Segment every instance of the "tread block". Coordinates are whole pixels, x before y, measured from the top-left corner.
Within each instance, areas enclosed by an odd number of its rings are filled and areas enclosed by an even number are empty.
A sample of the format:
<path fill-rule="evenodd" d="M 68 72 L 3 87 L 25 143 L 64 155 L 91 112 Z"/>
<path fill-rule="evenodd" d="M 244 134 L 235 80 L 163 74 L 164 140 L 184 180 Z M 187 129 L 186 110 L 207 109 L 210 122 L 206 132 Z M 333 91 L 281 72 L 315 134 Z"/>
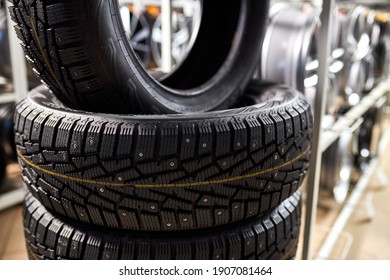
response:
<path fill-rule="evenodd" d="M 77 260 L 142 259 L 152 260 L 175 259 L 228 259 L 232 260 L 257 259 L 289 259 L 294 257 L 296 250 L 296 243 L 299 235 L 300 215 L 300 190 L 279 205 L 276 209 L 261 217 L 256 217 L 248 221 L 242 221 L 233 225 L 197 231 L 187 231 L 179 233 L 171 232 L 148 233 L 136 231 L 127 232 L 123 231 L 111 231 L 106 228 L 86 226 L 81 223 L 68 223 L 64 218 L 52 216 L 31 194 L 27 195 L 25 201 L 25 230 L 27 246 L 31 249 L 29 257 L 33 259 L 73 259 Z"/>
<path fill-rule="evenodd" d="M 296 93 L 285 89 L 277 101 L 273 100 L 274 96 L 264 92 L 265 106 L 232 109 L 216 114 L 210 113 L 192 118 L 191 114 L 183 115 L 157 115 L 152 118 L 133 115 L 109 115 L 91 114 L 66 108 L 46 89 L 38 88 L 16 107 L 15 126 L 17 146 L 20 153 L 19 162 L 22 168 L 22 177 L 29 189 L 49 210 L 79 222 L 117 229 L 159 231 L 177 231 L 210 228 L 243 221 L 269 212 L 291 196 L 301 185 L 308 170 L 312 120 L 307 103 Z M 27 14 L 38 8 L 44 17 L 48 6 L 60 4 L 57 0 L 46 5 L 40 0 L 35 2 L 42 6 L 31 6 L 32 11 L 25 11 L 25 0 L 19 8 Z M 89 70 L 76 63 L 74 67 L 87 74 Z M 50 62 L 54 65 L 59 57 L 50 54 Z M 46 38 L 43 44 L 53 44 L 52 38 Z M 72 18 L 73 8 L 67 7 L 70 14 L 65 16 Z M 73 36 L 68 29 L 62 33 Z"/>

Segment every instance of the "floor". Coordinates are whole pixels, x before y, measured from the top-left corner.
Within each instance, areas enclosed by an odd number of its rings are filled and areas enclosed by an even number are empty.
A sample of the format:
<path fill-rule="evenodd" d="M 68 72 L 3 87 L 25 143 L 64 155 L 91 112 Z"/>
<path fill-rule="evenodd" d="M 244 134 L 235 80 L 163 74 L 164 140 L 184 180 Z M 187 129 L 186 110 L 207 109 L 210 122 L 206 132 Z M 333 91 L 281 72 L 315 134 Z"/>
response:
<path fill-rule="evenodd" d="M 340 236 L 332 253 L 330 259 L 375 260 L 390 260 L 390 186 L 383 186 L 377 176 L 374 176 L 355 209 L 343 232 Z M 19 205 L 0 212 L 0 260 L 27 260 L 27 255 L 24 241 L 22 221 L 22 207 Z M 314 257 L 341 208 L 341 206 L 331 202 L 330 204 L 322 203 L 318 208 L 312 248 Z M 380 165 L 385 174 L 390 174 L 390 164 L 387 163 L 390 156 L 390 145 L 386 146 L 383 153 L 380 158 Z M 8 169 L 10 180 L 18 180 L 18 165 L 11 165 Z M 374 218 L 370 220 L 370 216 L 365 206 L 367 201 L 373 202 L 375 214 Z M 386 126 L 390 128 L 390 121 L 387 119 Z M 302 245 L 300 243 L 299 250 L 301 251 Z M 300 257 L 300 252 L 298 252 L 298 260 Z"/>
<path fill-rule="evenodd" d="M 6 210 L 0 211 L 0 260 L 28 260 L 24 240 L 22 218 L 22 209 L 21 204 L 13 207 Z M 4 182 L 2 190 L 4 191 L 3 187 L 4 188 L 8 188 L 9 185 L 13 185 L 19 181 L 19 168 L 16 164 L 12 164 L 7 167 L 7 174 L 8 172 L 7 180 Z"/>
<path fill-rule="evenodd" d="M 22 219 L 22 210 L 20 206 L 11 208 L 5 211 L 0 214 L 0 226 L 1 224 L 0 233 L 0 259 L 5 260 L 26 260 L 27 258 L 26 248 L 24 242 L 23 230 Z"/>

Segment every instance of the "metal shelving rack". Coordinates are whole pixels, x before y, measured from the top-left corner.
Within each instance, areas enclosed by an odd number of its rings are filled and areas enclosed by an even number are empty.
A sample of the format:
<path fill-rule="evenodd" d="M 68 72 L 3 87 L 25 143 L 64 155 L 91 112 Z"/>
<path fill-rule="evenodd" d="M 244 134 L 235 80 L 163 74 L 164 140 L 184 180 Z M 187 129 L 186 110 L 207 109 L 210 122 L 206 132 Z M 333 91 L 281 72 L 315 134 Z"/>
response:
<path fill-rule="evenodd" d="M 8 11 L 7 13 L 8 29 L 8 33 L 10 45 L 11 64 L 12 68 L 13 83 L 13 87 L 14 91 L 9 93 L 4 93 L 0 95 L 0 104 L 15 102 L 22 100 L 27 94 L 28 90 L 28 86 L 26 66 L 26 62 L 23 51 L 20 45 L 20 43 L 13 28 L 12 22 L 10 18 Z M 0 211 L 13 206 L 22 202 L 24 198 L 25 192 L 25 186 L 20 182 L 7 186 L 8 191 L 0 194 Z M 10 4 L 7 0 L 6 0 L 7 10 Z"/>
<path fill-rule="evenodd" d="M 319 59 L 319 79 L 317 93 L 315 99 L 314 122 L 311 163 L 308 175 L 306 199 L 306 207 L 303 242 L 302 259 L 312 259 L 311 245 L 314 225 L 315 225 L 318 199 L 320 174 L 322 154 L 327 148 L 339 138 L 342 132 L 349 128 L 371 107 L 383 96 L 390 91 L 390 78 L 382 82 L 377 86 L 356 105 L 336 121 L 330 129 L 323 130 L 321 125 L 324 114 L 324 110 L 326 94 L 325 84 L 328 71 L 328 65 L 327 63 L 330 52 L 330 34 L 332 23 L 332 18 L 331 13 L 335 4 L 335 0 L 323 0 L 322 4 L 320 45 L 324 47 L 320 50 Z M 357 183 L 345 204 L 349 207 L 343 207 L 332 226 L 330 231 L 322 245 L 316 258 L 319 259 L 327 259 L 336 242 L 353 211 L 354 205 L 357 204 L 363 192 L 366 188 L 371 178 L 376 172 L 378 165 L 378 160 L 374 158 L 370 162 L 366 170 Z M 383 2 L 369 1 L 358 4 L 370 5 L 383 5 Z M 358 1 L 352 1 L 354 4 Z"/>

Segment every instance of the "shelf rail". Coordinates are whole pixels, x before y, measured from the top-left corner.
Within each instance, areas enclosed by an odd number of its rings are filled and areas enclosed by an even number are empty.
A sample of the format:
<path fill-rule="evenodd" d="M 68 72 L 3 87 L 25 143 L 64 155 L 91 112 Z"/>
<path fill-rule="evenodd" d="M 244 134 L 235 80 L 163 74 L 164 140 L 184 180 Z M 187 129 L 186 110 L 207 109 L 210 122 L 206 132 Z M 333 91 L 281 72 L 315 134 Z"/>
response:
<path fill-rule="evenodd" d="M 312 147 L 310 168 L 308 174 L 308 184 L 306 200 L 306 208 L 304 228 L 304 234 L 302 256 L 304 260 L 310 259 L 311 255 L 311 246 L 313 227 L 315 223 L 316 217 L 319 187 L 320 171 L 322 152 L 320 145 L 320 140 L 322 136 L 322 121 L 325 109 L 328 71 L 328 59 L 330 55 L 330 43 L 332 18 L 331 13 L 333 10 L 335 0 L 324 0 L 323 3 L 321 17 L 320 16 L 321 23 L 319 43 L 322 47 L 319 51 L 319 68 L 318 70 L 319 76 L 314 104 L 315 108 L 313 108 L 314 120 L 312 143 Z"/>
<path fill-rule="evenodd" d="M 359 104 L 350 109 L 345 115 L 341 117 L 333 124 L 332 128 L 328 129 L 323 132 L 320 144 L 320 148 L 322 152 L 323 152 L 338 139 L 341 134 L 345 130 L 350 127 L 372 107 L 373 107 L 378 100 L 383 96 L 387 94 L 390 90 L 390 79 L 388 79 L 383 81 L 379 84 L 367 95 L 361 100 Z"/>

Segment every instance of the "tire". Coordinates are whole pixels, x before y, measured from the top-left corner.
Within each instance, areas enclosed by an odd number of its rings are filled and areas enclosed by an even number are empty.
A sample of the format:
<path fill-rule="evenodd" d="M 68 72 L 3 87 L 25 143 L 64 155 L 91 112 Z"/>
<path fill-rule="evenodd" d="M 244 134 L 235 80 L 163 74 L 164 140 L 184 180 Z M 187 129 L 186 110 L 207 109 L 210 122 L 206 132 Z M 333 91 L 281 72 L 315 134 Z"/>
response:
<path fill-rule="evenodd" d="M 125 34 L 119 15 L 117 0 L 62 0 L 58 1 L 28 0 L 12 0 L 13 6 L 10 10 L 12 18 L 17 23 L 16 30 L 26 54 L 33 62 L 41 77 L 64 104 L 71 108 L 99 112 L 124 113 L 154 113 L 199 112 L 228 108 L 239 98 L 253 74 L 260 56 L 260 52 L 268 11 L 269 1 L 243 0 L 234 0 L 221 11 L 220 4 L 215 1 L 203 1 L 203 14 L 197 38 L 190 53 L 175 71 L 158 81 L 144 69 L 134 52 Z"/>
<path fill-rule="evenodd" d="M 29 258 L 33 260 L 46 259 L 63 259 L 92 260 L 103 259 L 107 260 L 116 259 L 124 260 L 131 259 L 146 260 L 175 259 L 290 259 L 295 258 L 299 233 L 301 213 L 300 191 L 297 191 L 274 210 L 261 218 L 255 218 L 248 221 L 233 225 L 215 228 L 205 231 L 192 231 L 184 234 L 162 233 L 154 234 L 142 232 L 134 232 L 128 233 L 76 224 L 63 218 L 52 216 L 31 194 L 27 194 L 25 201 L 24 214 L 24 220 L 25 234 Z"/>
<path fill-rule="evenodd" d="M 5 8 L 0 8 L 0 67 L 0 76 L 12 81 L 12 69 L 10 53 L 10 49 L 9 38 L 6 14 L 7 12 Z M 40 80 L 37 75 L 33 70 L 31 66 L 27 62 L 27 70 L 26 68 L 27 75 L 27 79 L 29 83 L 29 88 L 31 89 L 41 84 Z M 4 2 L 1 4 L 5 4 Z"/>
<path fill-rule="evenodd" d="M 152 26 L 148 19 L 148 15 L 143 13 L 136 15 L 129 11 L 130 22 L 128 23 L 130 31 L 131 44 L 135 52 L 145 66 L 148 67 L 150 63 L 152 54 L 151 49 L 151 30 Z"/>
<path fill-rule="evenodd" d="M 7 160 L 16 160 L 16 148 L 14 138 L 15 138 L 13 128 L 13 119 L 15 112 L 15 103 L 10 103 L 8 104 L 0 104 L 0 144 L 3 146 L 4 156 Z"/>
<path fill-rule="evenodd" d="M 1 183 L 5 177 L 6 169 L 6 162 L 4 149 L 1 145 L 0 148 L 0 191 L 2 187 Z"/>
<path fill-rule="evenodd" d="M 23 179 L 32 193 L 50 210 L 79 221 L 110 227 L 152 231 L 169 230 L 187 230 L 221 225 L 259 215 L 275 207 L 297 190 L 306 174 L 309 160 L 312 118 L 309 106 L 300 93 L 281 86 L 270 86 L 263 94 L 258 105 L 216 112 L 180 115 L 94 115 L 87 112 L 71 110 L 65 107 L 45 88 L 41 87 L 30 93 L 27 99 L 18 105 L 15 121 L 16 141 Z M 248 89 L 248 95 L 259 94 L 262 85 L 253 85 L 253 89 Z"/>
<path fill-rule="evenodd" d="M 15 146 L 13 128 L 12 129 L 13 123 L 13 115 L 15 111 L 15 104 L 0 104 L 0 190 L 1 188 L 1 183 L 5 176 L 6 172 L 6 167 L 9 160 L 16 158 Z"/>
<path fill-rule="evenodd" d="M 364 172 L 368 165 L 371 159 L 375 158 L 378 154 L 378 149 L 379 145 L 383 132 L 383 123 L 384 105 L 386 101 L 386 98 L 382 98 L 377 101 L 377 103 L 366 112 L 363 117 L 364 121 L 359 130 L 358 135 L 357 148 L 357 152 L 355 156 L 355 165 L 360 171 Z"/>

